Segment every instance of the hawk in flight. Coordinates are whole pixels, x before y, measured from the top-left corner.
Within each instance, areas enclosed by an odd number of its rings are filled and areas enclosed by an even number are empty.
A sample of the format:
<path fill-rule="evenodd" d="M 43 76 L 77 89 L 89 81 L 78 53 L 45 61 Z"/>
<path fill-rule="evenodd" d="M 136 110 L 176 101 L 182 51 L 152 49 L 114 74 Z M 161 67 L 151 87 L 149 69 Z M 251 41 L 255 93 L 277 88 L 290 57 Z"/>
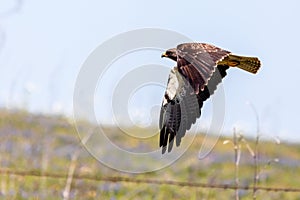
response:
<path fill-rule="evenodd" d="M 175 61 L 176 65 L 170 72 L 166 90 L 161 107 L 159 124 L 160 132 L 160 137 L 159 146 L 162 147 L 162 153 L 171 151 L 175 140 L 176 140 L 176 146 L 180 145 L 181 139 L 190 128 L 201 115 L 201 110 L 204 101 L 208 99 L 213 94 L 217 87 L 217 86 L 226 75 L 226 70 L 230 67 L 237 67 L 254 74 L 257 72 L 261 65 L 259 59 L 255 57 L 248 57 L 231 54 L 231 52 L 217 47 L 210 44 L 200 43 L 185 43 L 179 45 L 175 48 L 170 49 L 163 53 L 161 57 L 166 57 Z"/>

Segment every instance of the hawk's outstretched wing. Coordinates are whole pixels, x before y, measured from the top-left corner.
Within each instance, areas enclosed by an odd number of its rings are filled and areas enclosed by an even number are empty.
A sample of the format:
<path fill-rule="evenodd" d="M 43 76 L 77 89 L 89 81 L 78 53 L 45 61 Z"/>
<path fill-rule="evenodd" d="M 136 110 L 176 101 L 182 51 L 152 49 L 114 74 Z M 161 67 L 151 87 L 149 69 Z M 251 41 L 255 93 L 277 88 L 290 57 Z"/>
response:
<path fill-rule="evenodd" d="M 160 130 L 160 147 L 162 147 L 162 153 L 165 153 L 168 145 L 168 152 L 171 151 L 176 138 L 176 146 L 180 146 L 181 139 L 185 134 L 187 130 L 191 129 L 191 125 L 195 123 L 197 118 L 199 118 L 201 114 L 201 110 L 204 101 L 210 97 L 216 89 L 218 84 L 225 75 L 226 77 L 226 71 L 229 67 L 224 65 L 219 65 L 209 80 L 207 86 L 204 86 L 204 90 L 199 90 L 199 94 L 195 94 L 194 89 L 189 83 L 183 75 L 179 72 L 177 67 L 171 70 L 169 77 L 166 91 L 164 97 L 161 109 L 160 116 L 159 126 Z"/>
<path fill-rule="evenodd" d="M 169 77 L 167 87 L 162 104 L 160 115 L 159 128 L 160 126 L 160 147 L 164 147 L 162 149 L 163 154 L 165 152 L 168 144 L 168 151 L 170 152 L 173 146 L 175 137 L 176 135 L 176 145 L 179 146 L 181 139 L 185 134 L 186 130 L 189 130 L 191 126 L 196 120 L 200 115 L 200 110 L 199 105 L 197 97 L 189 83 L 178 71 L 177 67 L 171 70 Z"/>
<path fill-rule="evenodd" d="M 217 67 L 217 63 L 222 60 L 230 54 L 230 52 L 209 44 L 201 43 L 185 43 L 177 46 L 177 64 L 178 70 L 189 82 L 193 88 L 196 94 L 198 94 L 200 90 L 203 91 L 209 80 L 212 76 Z"/>

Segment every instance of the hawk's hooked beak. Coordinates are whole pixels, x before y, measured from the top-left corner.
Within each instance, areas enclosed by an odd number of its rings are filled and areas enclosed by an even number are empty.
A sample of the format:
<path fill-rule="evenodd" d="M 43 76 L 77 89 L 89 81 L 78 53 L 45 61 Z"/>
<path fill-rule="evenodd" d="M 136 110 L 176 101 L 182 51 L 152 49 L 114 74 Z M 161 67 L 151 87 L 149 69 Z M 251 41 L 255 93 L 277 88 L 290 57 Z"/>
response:
<path fill-rule="evenodd" d="M 161 56 L 161 58 L 166 57 L 167 57 L 167 55 L 165 51 Z"/>

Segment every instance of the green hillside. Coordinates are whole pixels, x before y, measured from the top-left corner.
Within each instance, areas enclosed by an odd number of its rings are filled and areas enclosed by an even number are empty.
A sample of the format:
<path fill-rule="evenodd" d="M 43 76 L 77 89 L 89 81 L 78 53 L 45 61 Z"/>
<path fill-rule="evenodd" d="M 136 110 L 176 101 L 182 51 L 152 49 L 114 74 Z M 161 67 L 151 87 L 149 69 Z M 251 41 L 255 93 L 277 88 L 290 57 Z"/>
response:
<path fill-rule="evenodd" d="M 150 183 L 142 183 L 101 181 L 100 179 L 107 177 L 123 177 L 131 179 L 164 181 L 168 180 L 192 183 L 201 183 L 215 185 L 235 185 L 236 178 L 235 163 L 235 152 L 231 142 L 224 144 L 226 140 L 232 141 L 232 138 L 220 138 L 212 152 L 205 159 L 199 160 L 197 156 L 204 138 L 203 134 L 198 134 L 189 149 L 174 163 L 168 167 L 152 172 L 140 174 L 124 173 L 104 166 L 82 147 L 75 127 L 72 121 L 62 116 L 48 116 L 32 114 L 22 111 L 12 111 L 0 110 L 0 132 L 1 136 L 0 151 L 0 199 L 61 199 L 67 191 L 70 199 L 206 199 L 235 199 L 235 191 L 230 189 L 221 189 Z M 300 144 L 277 143 L 272 141 L 259 141 L 258 151 L 259 157 L 257 167 L 259 171 L 258 187 L 295 188 L 300 188 Z M 238 167 L 239 186 L 253 186 L 254 172 L 255 168 L 254 159 L 248 149 L 255 150 L 255 142 L 247 138 L 244 142 L 240 140 L 241 150 L 241 157 Z M 144 151 L 157 149 L 158 141 L 157 136 L 144 140 L 125 136 L 117 127 L 106 127 L 105 131 L 110 139 L 117 144 L 136 151 Z M 300 199 L 300 192 L 266 191 L 260 189 L 257 193 L 257 199 Z M 241 199 L 253 199 L 251 190 L 239 190 Z M 83 121 L 79 128 L 87 132 L 95 127 Z M 71 184 L 68 184 L 68 177 L 73 177 Z M 132 132 L 139 131 L 135 128 L 131 128 Z M 115 155 L 109 155 L 113 160 Z M 72 166 L 75 171 L 72 175 Z"/>

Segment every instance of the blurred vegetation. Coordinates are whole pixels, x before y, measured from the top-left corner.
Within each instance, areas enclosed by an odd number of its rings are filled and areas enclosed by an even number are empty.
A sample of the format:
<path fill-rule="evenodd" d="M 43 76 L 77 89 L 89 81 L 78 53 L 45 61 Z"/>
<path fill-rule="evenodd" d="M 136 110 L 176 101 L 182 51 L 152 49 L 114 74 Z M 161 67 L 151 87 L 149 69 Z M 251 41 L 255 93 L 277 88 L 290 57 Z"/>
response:
<path fill-rule="evenodd" d="M 72 121 L 62 116 L 48 116 L 28 113 L 24 111 L 14 111 L 0 110 L 0 132 L 1 136 L 0 151 L 0 168 L 12 170 L 35 170 L 44 173 L 58 173 L 65 174 L 66 178 L 58 178 L 30 176 L 20 176 L 7 173 L 0 173 L 0 199 L 62 199 L 67 184 L 67 175 L 75 152 L 79 151 L 76 160 L 75 174 L 86 174 L 97 177 L 106 176 L 115 176 L 132 177 L 142 179 L 169 180 L 217 184 L 235 184 L 235 174 L 234 149 L 232 145 L 222 143 L 226 140 L 232 140 L 232 138 L 220 138 L 214 149 L 205 159 L 199 160 L 197 156 L 204 137 L 201 133 L 197 135 L 193 143 L 183 156 L 170 166 L 150 173 L 136 174 L 123 173 L 109 168 L 100 163 L 83 148 L 80 148 L 80 141 L 74 125 Z M 234 199 L 235 195 L 233 190 L 187 187 L 168 185 L 162 185 L 138 183 L 94 181 L 85 179 L 73 179 L 70 186 L 69 199 L 197 199 Z M 277 144 L 272 141 L 260 141 L 259 148 L 260 155 L 259 159 L 260 177 L 258 186 L 296 188 L 300 188 L 300 145 L 283 143 Z M 141 140 L 128 137 L 124 140 L 123 133 L 115 127 L 106 127 L 107 134 L 112 141 L 121 146 L 131 147 L 136 150 L 156 149 L 159 141 L 156 136 L 147 140 Z M 241 151 L 241 159 L 239 163 L 239 181 L 242 186 L 253 185 L 253 158 L 243 145 Z M 259 191 L 257 193 L 257 199 L 300 199 L 300 193 Z M 239 190 L 241 199 L 252 199 L 252 191 Z M 90 130 L 93 125 L 83 122 L 79 125 L 82 130 Z M 255 146 L 253 141 L 247 140 L 250 146 Z M 278 158 L 278 162 L 269 162 Z M 133 127 L 132 132 L 137 131 Z"/>

